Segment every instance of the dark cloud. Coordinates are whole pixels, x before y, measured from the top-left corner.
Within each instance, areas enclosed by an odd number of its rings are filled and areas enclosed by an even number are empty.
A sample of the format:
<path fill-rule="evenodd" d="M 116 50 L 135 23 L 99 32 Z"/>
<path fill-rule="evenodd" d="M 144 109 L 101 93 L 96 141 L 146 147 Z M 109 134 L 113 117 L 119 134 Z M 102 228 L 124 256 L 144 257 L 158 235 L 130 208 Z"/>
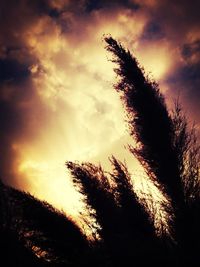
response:
<path fill-rule="evenodd" d="M 14 168 L 16 156 L 15 152 L 13 148 L 14 143 L 19 132 L 23 132 L 23 120 L 20 112 L 16 106 L 11 103 L 9 105 L 8 103 L 4 101 L 0 101 L 0 146 L 1 150 L 0 157 L 0 176 L 7 184 L 11 183 L 13 184 L 15 177 L 15 172 Z"/>
<path fill-rule="evenodd" d="M 108 1 L 104 0 L 89 0 L 85 1 L 85 10 L 86 12 L 90 12 L 95 10 L 104 9 L 113 9 L 117 8 L 124 7 L 136 10 L 140 7 L 139 6 L 138 4 L 133 2 L 134 1 L 126 0 L 122 1 L 118 0 L 112 0 Z"/>
<path fill-rule="evenodd" d="M 16 178 L 18 178 L 18 183 L 22 177 L 18 177 L 18 173 L 17 168 L 20 159 L 19 155 L 21 151 L 19 144 L 22 144 L 33 138 L 41 129 L 39 126 L 41 124 L 45 125 L 46 118 L 48 115 L 49 111 L 46 106 L 42 104 L 36 89 L 31 80 L 30 76 L 26 74 L 27 69 L 24 70 L 22 65 L 22 70 L 18 69 L 19 73 L 14 68 L 14 72 L 9 72 L 9 78 L 12 77 L 11 79 L 1 82 L 0 91 L 0 151 L 1 149 L 0 158 L 0 177 L 6 183 L 18 186 Z"/>
<path fill-rule="evenodd" d="M 193 121 L 193 119 L 196 123 L 200 123 L 199 119 L 200 117 L 200 62 L 199 62 L 195 64 L 186 64 L 183 66 L 179 68 L 172 74 L 168 77 L 167 82 L 168 84 L 171 88 L 171 94 L 175 93 L 175 95 L 179 95 L 184 105 L 185 109 L 187 115 L 190 115 L 190 120 Z M 173 90 L 177 90 L 174 93 Z"/>
<path fill-rule="evenodd" d="M 52 8 L 48 11 L 48 15 L 54 19 L 58 19 L 62 13 L 62 11 L 61 13 L 58 9 L 54 8 Z"/>
<path fill-rule="evenodd" d="M 15 0 L 11 1 L 2 0 L 0 4 L 0 28 L 1 34 L 0 41 L 1 45 L 7 46 L 8 45 L 14 45 L 16 46 L 23 45 L 24 40 L 23 35 L 25 30 L 39 17 L 41 12 L 40 13 L 41 6 L 40 1 L 19 1 Z"/>
<path fill-rule="evenodd" d="M 179 42 L 181 43 L 190 31 L 196 29 L 200 26 L 199 12 L 200 6 L 200 2 L 197 0 L 191 2 L 186 0 L 178 0 L 174 1 L 166 0 L 161 1 L 155 1 L 156 5 L 149 7 L 147 11 L 151 16 L 160 26 L 163 30 L 165 34 L 166 38 L 169 38 L 169 40 Z"/>
<path fill-rule="evenodd" d="M 147 42 L 152 41 L 156 41 L 161 39 L 165 37 L 165 35 L 162 28 L 161 29 L 161 24 L 160 26 L 159 22 L 153 20 L 149 22 L 145 27 L 143 33 L 140 38 L 140 42 L 147 41 Z"/>
<path fill-rule="evenodd" d="M 38 0 L 34 1 L 27 0 L 23 1 L 14 0 L 10 1 L 2 0 L 0 3 L 0 151 L 0 177 L 7 183 L 15 184 L 16 172 L 16 163 L 18 160 L 18 153 L 15 147 L 16 143 L 24 138 L 30 130 L 31 119 L 33 118 L 33 103 L 37 104 L 39 100 L 37 93 L 32 83 L 31 79 L 30 66 L 34 64 L 38 63 L 30 48 L 26 42 L 26 37 L 32 25 L 33 25 L 45 14 L 49 13 L 49 1 Z"/>
<path fill-rule="evenodd" d="M 138 11 L 145 12 L 149 20 L 148 23 L 144 29 L 143 35 L 146 39 L 151 38 L 149 39 L 161 37 L 166 38 L 171 42 L 173 42 L 177 45 L 181 45 L 190 32 L 192 35 L 192 31 L 198 31 L 200 26 L 200 19 L 199 15 L 200 5 L 200 1 L 196 0 L 191 2 L 186 0 L 178 0 L 174 1 L 170 0 L 166 0 L 158 1 L 160 0 L 150 1 L 139 1 L 135 0 L 136 4 L 137 2 L 140 7 Z"/>
<path fill-rule="evenodd" d="M 182 46 L 182 51 L 181 51 L 183 56 L 185 60 L 189 60 L 194 56 L 196 58 L 200 59 L 200 40 L 199 39 L 195 40 L 195 41 L 191 43 L 187 43 Z"/>
<path fill-rule="evenodd" d="M 96 0 L 92 0 L 94 1 L 88 0 L 90 1 L 86 1 L 86 3 L 85 8 L 86 12 L 91 12 L 91 11 L 100 9 L 104 7 L 104 5 L 102 1 Z"/>
<path fill-rule="evenodd" d="M 21 81 L 26 78 L 30 75 L 30 72 L 27 65 L 21 63 L 14 59 L 5 59 L 1 60 L 0 58 L 0 82 L 11 81 L 11 80 L 17 82 Z"/>

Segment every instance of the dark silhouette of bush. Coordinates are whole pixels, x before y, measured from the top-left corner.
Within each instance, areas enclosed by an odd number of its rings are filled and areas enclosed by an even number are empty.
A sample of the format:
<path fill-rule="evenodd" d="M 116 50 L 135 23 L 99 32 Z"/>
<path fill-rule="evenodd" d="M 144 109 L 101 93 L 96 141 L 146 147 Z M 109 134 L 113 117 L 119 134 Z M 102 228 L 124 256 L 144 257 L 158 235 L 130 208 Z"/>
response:
<path fill-rule="evenodd" d="M 43 263 L 48 262 L 53 264 L 53 266 L 64 266 L 68 265 L 73 266 L 81 260 L 81 254 L 86 252 L 88 249 L 88 243 L 84 235 L 72 219 L 70 219 L 47 203 L 36 199 L 28 193 L 21 192 L 15 189 L 5 186 L 2 183 L 0 187 L 1 195 L 1 231 L 5 241 L 6 239 L 6 235 L 9 241 L 9 236 L 13 236 L 13 240 L 17 242 L 12 242 L 16 247 L 20 246 L 24 246 L 24 251 L 32 251 L 32 255 L 36 254 L 40 258 Z"/>
<path fill-rule="evenodd" d="M 88 240 L 72 219 L 67 217 L 45 202 L 41 202 L 30 195 L 0 184 L 0 217 L 1 253 L 6 262 L 5 266 L 123 266 L 189 266 L 196 267 L 200 265 L 198 253 L 200 249 L 200 187 L 199 183 L 200 171 L 200 150 L 194 127 L 190 127 L 180 105 L 176 102 L 174 110 L 170 111 L 166 108 L 165 100 L 159 89 L 158 84 L 148 77 L 133 55 L 119 43 L 111 37 L 105 37 L 106 49 L 113 54 L 113 62 L 117 64 L 115 71 L 120 79 L 114 88 L 120 95 L 126 111 L 130 133 L 136 143 L 135 147 L 129 146 L 130 153 L 138 159 L 151 182 L 161 192 L 164 201 L 157 203 L 153 193 L 148 194 L 144 191 L 138 194 L 126 165 L 113 156 L 109 159 L 113 168 L 111 173 L 106 172 L 99 166 L 89 163 L 79 163 L 67 162 L 66 165 L 72 175 L 74 185 L 83 196 L 91 221 L 90 225 L 94 232 L 94 240 Z M 9 259 L 9 253 L 14 256 Z M 160 217 L 158 222 L 158 212 Z"/>

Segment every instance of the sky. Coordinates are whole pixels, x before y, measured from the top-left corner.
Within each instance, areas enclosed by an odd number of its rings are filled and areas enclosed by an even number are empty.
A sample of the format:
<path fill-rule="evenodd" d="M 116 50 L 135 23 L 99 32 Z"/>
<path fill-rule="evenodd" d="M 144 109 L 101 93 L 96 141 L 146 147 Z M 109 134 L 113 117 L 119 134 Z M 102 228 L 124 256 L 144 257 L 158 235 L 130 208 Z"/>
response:
<path fill-rule="evenodd" d="M 165 96 L 170 109 L 174 100 L 178 97 L 190 122 L 196 121 L 197 132 L 200 125 L 200 21 L 199 13 L 200 7 L 200 1 L 174 0 L 126 0 L 122 1 L 90 0 L 15 0 L 9 1 L 1 0 L 0 5 L 0 176 L 4 183 L 29 192 L 40 198 L 48 201 L 52 204 L 72 215 L 78 212 L 81 206 L 80 195 L 73 189 L 71 178 L 65 167 L 65 161 L 89 161 L 97 164 L 101 163 L 104 168 L 109 171 L 110 166 L 108 158 L 113 154 L 118 158 L 126 161 L 130 171 L 136 176 L 140 174 L 140 167 L 134 158 L 128 152 L 125 145 L 135 143 L 129 136 L 126 118 L 119 96 L 112 87 L 117 78 L 113 71 L 114 66 L 111 61 L 111 57 L 105 49 L 104 36 L 109 35 L 121 42 L 139 61 L 147 73 L 159 83 L 161 91 Z"/>

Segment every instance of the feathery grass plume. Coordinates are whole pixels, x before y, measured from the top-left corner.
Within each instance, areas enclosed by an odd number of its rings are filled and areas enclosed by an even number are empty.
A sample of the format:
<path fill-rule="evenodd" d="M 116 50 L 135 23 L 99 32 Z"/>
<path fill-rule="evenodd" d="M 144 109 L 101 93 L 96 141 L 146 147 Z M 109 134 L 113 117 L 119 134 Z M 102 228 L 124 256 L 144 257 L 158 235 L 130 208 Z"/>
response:
<path fill-rule="evenodd" d="M 146 238 L 148 237 L 151 241 L 155 240 L 156 235 L 155 230 L 160 231 L 157 229 L 155 229 L 156 225 L 156 218 L 158 215 L 158 208 L 155 207 L 159 205 L 159 209 L 163 209 L 159 213 L 163 212 L 167 208 L 163 208 L 163 205 L 160 200 L 154 200 L 152 195 L 151 188 L 145 190 L 141 189 L 138 193 L 133 183 L 131 175 L 128 171 L 127 166 L 119 160 L 112 156 L 110 161 L 113 168 L 113 172 L 109 175 L 111 175 L 116 185 L 116 193 L 119 204 L 122 210 L 123 216 L 127 218 L 127 220 L 131 227 L 133 231 L 141 232 Z M 165 224 L 163 223 L 162 228 Z"/>
<path fill-rule="evenodd" d="M 174 143 L 173 145 L 177 155 L 178 161 L 178 166 L 180 175 L 183 182 L 184 188 L 185 200 L 186 202 L 191 201 L 196 197 L 200 197 L 200 178 L 199 180 L 200 174 L 200 147 L 196 129 L 194 123 L 190 128 L 185 114 L 183 112 L 182 108 L 179 103 L 180 102 L 175 102 L 175 107 L 172 113 L 173 130 L 174 138 L 173 136 Z"/>
<path fill-rule="evenodd" d="M 198 140 L 194 124 L 190 129 L 188 125 L 187 119 L 180 105 L 177 100 L 175 103 L 175 107 L 173 111 L 172 116 L 174 136 L 174 148 L 176 152 L 178 160 L 178 165 L 181 178 L 183 182 L 184 188 L 185 201 L 188 203 L 194 201 L 200 197 L 200 147 L 198 143 Z"/>
<path fill-rule="evenodd" d="M 74 183 L 85 198 L 86 207 L 90 210 L 91 217 L 92 215 L 100 225 L 99 234 L 102 239 L 102 244 L 105 250 L 110 255 L 113 266 L 129 266 L 133 260 L 137 265 L 145 266 L 148 263 L 156 264 L 160 263 L 164 256 L 164 248 L 156 235 L 153 223 L 146 211 L 139 202 L 133 190 L 130 176 L 125 165 L 113 157 L 111 159 L 111 163 L 113 167 L 113 172 L 106 175 L 105 174 L 100 166 L 96 166 L 90 163 L 85 163 L 81 164 L 69 162 L 66 164 L 72 175 Z M 159 252 L 159 257 L 155 252 L 155 251 Z"/>
<path fill-rule="evenodd" d="M 198 266 L 199 262 L 198 255 L 200 247 L 200 227 L 199 229 L 200 221 L 200 154 L 200 148 L 195 129 L 195 125 L 189 128 L 186 117 L 182 110 L 181 106 L 176 101 L 174 111 L 172 115 L 173 120 L 174 134 L 174 145 L 176 152 L 178 156 L 178 164 L 182 181 L 183 181 L 185 202 L 184 209 L 180 212 L 182 212 L 182 220 L 180 220 L 176 230 L 180 233 L 179 243 L 180 249 L 180 253 L 182 253 L 182 262 L 183 266 Z"/>
<path fill-rule="evenodd" d="M 90 163 L 79 164 L 70 162 L 67 165 L 73 177 L 73 182 L 77 185 L 79 190 L 85 197 L 85 201 L 87 208 L 91 211 L 91 215 L 95 218 L 97 222 L 100 226 L 98 233 L 101 238 L 101 244 L 108 256 L 107 256 L 112 264 L 112 266 L 127 266 L 130 261 L 130 249 L 133 253 L 134 249 L 133 244 L 130 244 L 128 234 L 130 234 L 128 230 L 126 220 L 123 216 L 121 209 L 120 204 L 117 200 L 116 191 L 115 193 L 116 186 L 110 178 L 105 174 L 100 166 L 96 166 Z M 132 259 L 132 253 L 131 254 Z"/>
<path fill-rule="evenodd" d="M 118 42 L 111 37 L 106 37 L 105 40 L 107 44 L 106 49 L 114 55 L 114 59 L 112 61 L 119 66 L 114 70 L 120 78 L 120 81 L 115 85 L 115 89 L 121 93 L 121 97 L 127 112 L 130 132 L 137 142 L 137 148 L 130 147 L 130 151 L 136 156 L 144 167 L 147 173 L 153 182 L 159 181 L 165 188 L 165 191 L 177 204 L 183 202 L 182 185 L 177 164 L 177 156 L 173 148 L 173 132 L 172 121 L 165 104 L 164 98 L 160 92 L 158 86 L 158 84 L 146 77 L 144 71 L 140 66 L 135 57 L 131 55 L 131 53 L 123 48 Z"/>
<path fill-rule="evenodd" d="M 147 264 L 161 264 L 164 258 L 164 253 L 166 253 L 164 243 L 160 242 L 160 238 L 156 234 L 154 224 L 154 220 L 151 215 L 144 201 L 143 202 L 139 199 L 134 191 L 132 182 L 131 177 L 127 169 L 126 165 L 121 162 L 112 156 L 110 160 L 113 168 L 111 175 L 116 185 L 116 193 L 118 201 L 120 208 L 120 213 L 123 218 L 124 236 L 126 240 L 124 247 L 126 256 L 128 261 L 130 261 L 134 254 L 134 263 L 143 266 Z M 154 253 L 157 251 L 157 254 Z"/>
<path fill-rule="evenodd" d="M 109 253 L 115 254 L 114 249 L 118 241 L 116 234 L 119 230 L 120 226 L 118 213 L 118 209 L 113 190 L 111 183 L 108 178 L 104 173 L 101 166 L 96 166 L 90 163 L 84 163 L 80 164 L 71 162 L 67 162 L 66 165 L 70 171 L 72 175 L 74 184 L 85 199 L 86 206 L 89 211 L 91 218 L 95 219 L 96 223 L 101 227 L 96 227 L 96 224 L 92 226 L 97 229 L 96 230 L 101 239 L 101 243 L 102 243 L 106 250 L 113 250 Z"/>
<path fill-rule="evenodd" d="M 158 84 L 147 77 L 134 56 L 128 51 L 123 48 L 118 42 L 111 37 L 106 37 L 105 40 L 107 44 L 106 49 L 114 55 L 113 61 L 119 66 L 114 70 L 120 78 L 120 81 L 115 85 L 115 89 L 120 92 L 122 100 L 127 112 L 129 126 L 131 135 L 136 139 L 137 147 L 129 147 L 131 152 L 139 159 L 149 177 L 164 194 L 169 197 L 171 204 L 167 203 L 166 210 L 171 213 L 173 234 L 177 242 L 177 249 L 174 250 L 175 256 L 183 267 L 186 262 L 196 267 L 197 259 L 189 253 L 189 244 L 193 244 L 193 251 L 197 251 L 200 247 L 199 242 L 200 239 L 198 223 L 200 223 L 199 217 L 200 199 L 199 195 L 200 189 L 199 185 L 200 181 L 199 173 L 200 167 L 200 154 L 197 139 L 194 130 L 189 130 L 188 123 L 179 106 L 176 103 L 174 112 L 170 115 L 165 103 L 163 95 L 159 91 Z M 196 241 L 192 242 L 192 235 Z"/>
<path fill-rule="evenodd" d="M 133 186 L 130 174 L 125 164 L 118 160 L 113 156 L 112 156 L 110 160 L 111 164 L 113 168 L 113 172 L 110 174 L 114 181 L 116 185 L 115 193 L 117 196 L 118 202 L 123 212 L 123 216 L 127 217 L 127 222 L 131 224 L 133 231 L 140 231 L 146 235 L 155 236 L 155 230 L 153 224 L 153 220 L 147 210 L 141 204 L 139 199 L 133 190 Z"/>
<path fill-rule="evenodd" d="M 82 195 L 85 197 L 85 202 L 89 211 L 91 217 L 97 220 L 98 223 L 106 228 L 112 223 L 108 219 L 110 212 L 116 213 L 116 203 L 114 197 L 112 193 L 112 186 L 107 176 L 105 175 L 101 166 L 96 166 L 91 163 L 86 163 L 78 164 L 80 163 L 67 162 L 66 165 L 70 171 L 72 175 L 74 184 Z M 99 229 L 100 233 L 99 234 L 103 237 L 102 229 Z M 113 215 L 115 218 L 114 214 Z"/>
<path fill-rule="evenodd" d="M 3 186 L 1 201 L 4 197 L 4 201 L 6 206 L 6 211 L 4 208 L 4 218 L 3 227 L 15 233 L 21 241 L 27 248 L 31 248 L 34 253 L 40 258 L 48 262 L 52 263 L 56 266 L 60 266 L 60 264 L 74 263 L 81 259 L 81 254 L 88 249 L 88 245 L 86 239 L 76 224 L 70 219 L 47 203 L 38 200 L 31 195 L 6 186 Z"/>

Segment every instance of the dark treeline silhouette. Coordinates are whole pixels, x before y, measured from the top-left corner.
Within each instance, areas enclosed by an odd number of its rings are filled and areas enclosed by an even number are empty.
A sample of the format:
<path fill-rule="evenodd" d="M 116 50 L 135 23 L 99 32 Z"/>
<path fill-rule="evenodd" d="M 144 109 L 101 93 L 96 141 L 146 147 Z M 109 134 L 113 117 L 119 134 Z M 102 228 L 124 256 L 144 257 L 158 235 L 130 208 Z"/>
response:
<path fill-rule="evenodd" d="M 179 104 L 175 103 L 174 110 L 170 111 L 166 108 L 165 100 L 159 89 L 158 84 L 147 76 L 135 57 L 119 43 L 111 37 L 105 37 L 106 49 L 114 55 L 112 60 L 117 66 L 115 71 L 120 79 L 114 87 L 120 95 L 126 111 L 130 133 L 136 143 L 135 147 L 129 146 L 130 153 L 139 160 L 148 178 L 147 184 L 153 184 L 163 196 L 163 200 L 158 203 L 153 192 L 148 194 L 144 190 L 138 194 L 126 165 L 113 156 L 110 159 L 113 172 L 106 172 L 99 166 L 89 163 L 66 162 L 66 166 L 71 173 L 74 185 L 83 196 L 89 216 L 90 226 L 93 230 L 93 239 L 88 239 L 85 233 L 81 231 L 74 221 L 45 202 L 41 202 L 29 194 L 16 190 L 0 183 L 0 250 L 3 266 L 110 266 L 174 266 L 178 267 L 187 266 L 200 266 L 199 252 L 200 248 L 200 187 L 199 183 L 200 171 L 200 151 L 195 132 L 195 127 L 190 127 L 184 114 Z"/>

